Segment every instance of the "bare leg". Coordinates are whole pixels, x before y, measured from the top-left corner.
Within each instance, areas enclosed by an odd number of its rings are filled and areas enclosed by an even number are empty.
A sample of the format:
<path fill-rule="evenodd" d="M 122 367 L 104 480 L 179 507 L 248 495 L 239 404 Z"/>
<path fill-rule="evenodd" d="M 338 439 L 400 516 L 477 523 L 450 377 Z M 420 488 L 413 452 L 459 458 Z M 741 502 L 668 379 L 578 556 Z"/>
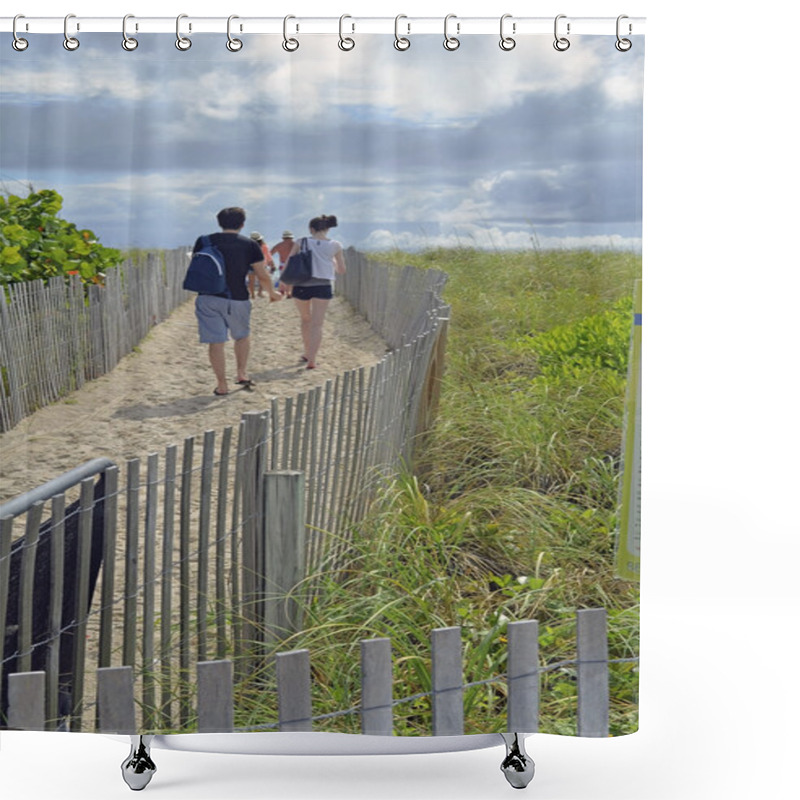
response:
<path fill-rule="evenodd" d="M 236 360 L 237 370 L 237 381 L 247 380 L 247 365 L 250 349 L 250 335 L 241 339 L 235 340 L 234 345 L 234 352 Z"/>
<path fill-rule="evenodd" d="M 211 343 L 209 346 L 209 360 L 217 382 L 216 390 L 218 394 L 224 394 L 228 393 L 228 387 L 226 379 L 225 360 L 225 343 Z"/>
<path fill-rule="evenodd" d="M 311 311 L 310 315 L 309 338 L 306 353 L 308 360 L 308 367 L 310 368 L 316 365 L 316 357 L 321 344 L 324 319 L 330 300 L 315 298 L 310 301 Z"/>
<path fill-rule="evenodd" d="M 295 297 L 295 305 L 300 316 L 301 326 L 301 334 L 303 342 L 304 350 L 303 354 L 306 360 L 309 360 L 311 319 L 311 301 L 303 300 L 299 300 Z"/>

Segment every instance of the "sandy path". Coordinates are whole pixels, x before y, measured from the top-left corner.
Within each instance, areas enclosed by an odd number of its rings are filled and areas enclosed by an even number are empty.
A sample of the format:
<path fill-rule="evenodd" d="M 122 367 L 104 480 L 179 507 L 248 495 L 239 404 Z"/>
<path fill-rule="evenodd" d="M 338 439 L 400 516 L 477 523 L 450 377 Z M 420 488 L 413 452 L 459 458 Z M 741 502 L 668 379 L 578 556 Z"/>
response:
<path fill-rule="evenodd" d="M 206 346 L 198 344 L 193 302 L 188 302 L 152 330 L 138 348 L 108 374 L 90 382 L 62 400 L 32 414 L 11 430 L 0 435 L 0 501 L 4 502 L 93 458 L 108 457 L 121 466 L 125 459 L 163 452 L 169 444 L 179 444 L 184 438 L 237 423 L 243 412 L 267 409 L 271 397 L 288 397 L 323 383 L 342 371 L 377 362 L 386 352 L 385 344 L 342 298 L 335 298 L 329 306 L 317 369 L 307 371 L 298 359 L 302 351 L 297 313 L 292 300 L 273 303 L 261 298 L 253 303 L 250 377 L 257 382 L 253 391 L 238 390 L 221 399 L 212 395 L 215 382 L 208 362 Z M 228 344 L 228 379 L 235 379 L 232 345 Z"/>

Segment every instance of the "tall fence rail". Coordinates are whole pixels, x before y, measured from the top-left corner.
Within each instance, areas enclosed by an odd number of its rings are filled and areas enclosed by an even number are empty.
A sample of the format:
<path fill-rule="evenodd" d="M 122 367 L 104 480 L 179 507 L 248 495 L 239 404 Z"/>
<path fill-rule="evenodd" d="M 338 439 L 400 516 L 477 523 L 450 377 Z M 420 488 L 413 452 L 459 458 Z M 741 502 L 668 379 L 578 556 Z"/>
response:
<path fill-rule="evenodd" d="M 0 716 L 7 706 L 10 674 L 45 670 L 48 727 L 92 728 L 85 698 L 91 696 L 96 667 L 130 666 L 136 675 L 138 700 L 146 707 L 158 708 L 163 727 L 185 727 L 191 714 L 184 688 L 196 680 L 195 663 L 232 656 L 238 670 L 247 669 L 246 652 L 265 652 L 281 634 L 300 625 L 298 619 L 280 610 L 284 595 L 302 579 L 313 593 L 313 576 L 347 549 L 351 526 L 364 517 L 382 480 L 413 459 L 414 447 L 434 413 L 442 371 L 449 307 L 441 300 L 442 273 L 399 270 L 370 263 L 361 254 L 348 251 L 348 282 L 337 287 L 358 311 L 367 310 L 374 328 L 397 343 L 377 365 L 339 374 L 324 385 L 244 415 L 238 425 L 198 434 L 156 453 L 105 468 L 97 485 L 90 477 L 49 499 L 36 494 L 25 514 L 0 512 Z M 379 300 L 385 293 L 398 294 L 396 303 Z M 154 308 L 143 299 L 142 321 Z M 75 588 L 65 601 L 65 586 Z"/>
<path fill-rule="evenodd" d="M 186 248 L 134 256 L 106 273 L 104 285 L 83 286 L 78 276 L 54 277 L 47 284 L 39 280 L 8 285 L 8 296 L 0 291 L 0 431 L 9 430 L 35 410 L 82 386 L 85 382 L 108 372 L 139 343 L 153 326 L 167 318 L 171 312 L 191 296 L 181 288 L 187 262 Z"/>
<path fill-rule="evenodd" d="M 277 695 L 277 713 L 274 720 L 239 727 L 235 723 L 235 667 L 231 660 L 215 660 L 197 663 L 190 729 L 202 733 L 273 730 L 299 732 L 324 729 L 333 718 L 358 717 L 363 735 L 393 735 L 396 709 L 427 697 L 430 707 L 429 733 L 435 736 L 457 736 L 465 733 L 465 691 L 482 687 L 500 687 L 495 704 L 499 711 L 496 721 L 503 731 L 534 733 L 539 730 L 540 681 L 544 673 L 555 671 L 569 672 L 576 685 L 576 734 L 585 737 L 609 736 L 609 665 L 634 659 L 608 660 L 606 609 L 585 609 L 577 611 L 576 659 L 540 665 L 537 623 L 534 619 L 507 624 L 507 671 L 470 684 L 464 684 L 462 632 L 460 627 L 439 628 L 431 632 L 429 683 L 432 689 L 404 698 L 393 698 L 394 665 L 390 638 L 369 639 L 360 641 L 360 685 L 352 694 L 360 699 L 356 706 L 314 716 L 313 711 L 313 655 L 306 648 L 276 654 L 273 685 L 268 689 Z M 104 733 L 131 734 L 148 732 L 156 713 L 137 702 L 134 690 L 134 670 L 128 666 L 98 669 L 96 700 L 97 729 Z M 45 690 L 46 673 L 33 671 L 10 676 L 9 726 L 29 730 L 46 729 Z"/>

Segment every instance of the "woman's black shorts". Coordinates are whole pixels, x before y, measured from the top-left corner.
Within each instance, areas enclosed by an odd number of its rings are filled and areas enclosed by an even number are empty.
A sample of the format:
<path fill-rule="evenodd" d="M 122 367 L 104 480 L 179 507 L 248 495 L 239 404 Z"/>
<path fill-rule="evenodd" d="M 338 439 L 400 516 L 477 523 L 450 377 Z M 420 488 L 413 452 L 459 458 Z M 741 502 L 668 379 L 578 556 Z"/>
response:
<path fill-rule="evenodd" d="M 333 295 L 332 284 L 320 284 L 318 285 L 296 285 L 291 288 L 292 298 L 303 301 L 314 299 L 332 299 Z"/>

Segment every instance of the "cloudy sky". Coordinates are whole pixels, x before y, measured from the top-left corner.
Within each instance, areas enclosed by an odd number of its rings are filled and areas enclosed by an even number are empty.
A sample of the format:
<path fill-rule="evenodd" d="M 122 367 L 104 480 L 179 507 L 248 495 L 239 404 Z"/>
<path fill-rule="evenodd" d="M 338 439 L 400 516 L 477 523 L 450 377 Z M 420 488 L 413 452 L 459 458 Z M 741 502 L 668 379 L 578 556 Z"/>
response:
<path fill-rule="evenodd" d="M 148 34 L 134 53 L 122 50 L 118 34 L 86 34 L 77 52 L 64 51 L 61 36 L 34 36 L 26 52 L 0 48 L 0 178 L 4 191 L 24 192 L 24 184 L 57 189 L 65 198 L 64 217 L 94 231 L 110 246 L 174 247 L 192 242 L 199 233 L 215 229 L 215 212 L 227 205 L 243 205 L 248 213 L 246 231 L 259 230 L 272 242 L 288 227 L 302 234 L 309 218 L 324 213 L 339 216 L 338 239 L 364 249 L 466 245 L 493 248 L 581 246 L 641 249 L 642 37 L 628 53 L 618 53 L 610 37 L 576 36 L 569 51 L 557 53 L 548 37 L 526 37 L 512 52 L 501 52 L 495 35 L 465 37 L 458 51 L 445 51 L 441 36 L 418 35 L 408 51 L 396 52 L 391 35 L 361 35 L 353 51 L 340 52 L 334 35 L 303 36 L 298 52 L 284 53 L 277 36 L 249 36 L 241 53 L 228 53 L 220 35 L 196 36 L 190 51 L 177 52 L 172 34 Z"/>

